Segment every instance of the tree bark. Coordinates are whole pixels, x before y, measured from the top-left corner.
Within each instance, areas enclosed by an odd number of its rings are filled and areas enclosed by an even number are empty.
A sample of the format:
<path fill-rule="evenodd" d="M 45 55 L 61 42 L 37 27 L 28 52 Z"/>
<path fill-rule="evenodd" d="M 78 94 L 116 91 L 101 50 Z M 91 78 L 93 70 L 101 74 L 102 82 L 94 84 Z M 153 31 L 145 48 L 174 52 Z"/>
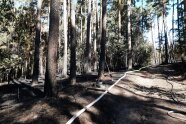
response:
<path fill-rule="evenodd" d="M 99 34 L 100 34 L 99 38 L 98 43 L 101 44 L 102 32 L 102 14 L 103 16 L 102 12 L 102 8 L 103 10 L 102 5 L 102 1 L 100 1 L 100 12 L 99 25 Z"/>
<path fill-rule="evenodd" d="M 159 17 L 157 15 L 157 19 L 158 33 L 158 39 L 159 43 L 158 41 L 159 45 L 158 43 L 159 47 L 159 64 L 161 64 L 161 39 L 160 34 L 159 21 Z"/>
<path fill-rule="evenodd" d="M 40 66 L 39 61 L 40 48 L 41 36 L 41 12 L 42 0 L 38 0 L 37 3 L 37 20 L 36 33 L 35 42 L 35 46 L 34 61 L 34 67 L 32 80 L 32 84 L 36 84 L 38 83 L 39 71 L 39 64 Z"/>
<path fill-rule="evenodd" d="M 93 0 L 93 13 L 94 11 L 93 19 L 94 17 L 93 22 L 93 40 L 94 38 L 93 43 L 94 43 L 93 46 L 93 58 L 92 56 L 93 60 L 93 68 L 95 72 L 97 69 L 97 0 Z"/>
<path fill-rule="evenodd" d="M 174 40 L 174 15 L 175 17 L 174 12 L 175 12 L 174 7 L 174 0 L 173 2 L 173 6 L 172 19 L 172 39 L 173 51 L 174 49 L 174 43 L 175 45 Z"/>
<path fill-rule="evenodd" d="M 166 3 L 165 0 L 163 2 L 163 22 L 164 28 L 165 42 L 165 64 L 168 64 L 168 57 L 169 59 L 168 52 L 168 41 L 167 32 L 167 28 L 166 15 L 165 16 L 166 10 L 165 11 L 166 7 Z"/>
<path fill-rule="evenodd" d="M 44 76 L 44 72 L 43 65 L 44 67 L 43 62 L 43 56 L 44 58 L 43 52 L 44 48 L 42 47 L 44 47 L 41 43 L 40 50 L 40 55 L 39 60 L 40 58 L 39 62 L 40 64 L 39 63 L 40 69 L 40 71 L 39 69 L 40 73 L 39 72 L 40 76 Z"/>
<path fill-rule="evenodd" d="M 71 26 L 69 25 L 71 25 L 70 21 L 71 17 L 71 0 L 68 0 L 68 7 L 67 5 L 68 13 L 67 11 L 68 15 L 68 20 L 67 18 L 68 25 L 67 23 L 68 27 L 68 40 L 66 40 L 70 42 L 71 38 L 70 40 L 71 36 L 70 37 L 71 33 L 71 28 L 70 30 Z"/>
<path fill-rule="evenodd" d="M 107 6 L 107 0 L 103 0 L 102 3 L 102 20 L 99 21 L 102 21 L 102 30 L 101 43 L 101 47 L 100 58 L 99 63 L 98 78 L 100 80 L 102 80 L 104 76 L 105 61 L 105 53 L 106 45 L 105 47 L 106 43 L 106 25 L 107 21 L 106 23 L 107 19 L 106 21 Z"/>
<path fill-rule="evenodd" d="M 155 65 L 156 63 L 156 53 L 154 40 L 154 36 L 153 33 L 154 35 L 153 31 L 154 27 L 152 22 L 151 33 L 152 44 L 153 54 L 153 58 L 152 56 L 153 60 L 152 58 L 152 64 Z"/>
<path fill-rule="evenodd" d="M 71 57 L 70 62 L 70 84 L 73 85 L 76 83 L 76 32 L 75 17 L 75 2 L 72 8 L 71 6 L 71 47 L 70 45 L 71 49 L 71 54 L 70 59 Z"/>
<path fill-rule="evenodd" d="M 128 69 L 132 69 L 132 52 L 131 37 L 131 18 L 130 20 L 131 12 L 131 0 L 129 0 L 127 1 L 128 9 L 127 13 L 128 21 L 128 34 L 127 32 L 128 36 Z"/>
<path fill-rule="evenodd" d="M 120 44 L 121 42 L 121 0 L 118 0 L 118 40 Z"/>
<path fill-rule="evenodd" d="M 186 43 L 186 0 L 184 0 L 184 40 Z"/>
<path fill-rule="evenodd" d="M 81 33 L 80 44 L 84 43 L 83 42 L 83 24 L 82 11 L 82 3 L 81 5 L 81 9 L 80 7 L 81 11 L 80 9 L 81 15 L 80 24 L 81 22 L 80 27 Z"/>
<path fill-rule="evenodd" d="M 57 52 L 58 45 L 57 47 L 59 35 L 59 0 L 51 0 L 50 3 L 50 17 L 49 34 L 49 38 L 47 50 L 47 56 L 46 63 L 47 61 L 46 67 L 45 82 L 44 89 L 45 95 L 49 97 L 53 96 L 57 96 L 57 83 L 56 79 L 57 65 Z"/>
<path fill-rule="evenodd" d="M 179 0 L 177 0 L 177 22 L 178 36 L 178 43 L 180 43 L 180 36 L 181 38 L 180 34 L 181 36 L 180 31 L 180 24 L 179 11 Z"/>
<path fill-rule="evenodd" d="M 84 69 L 85 73 L 90 73 L 91 71 L 91 18 L 92 14 L 91 7 L 91 0 L 88 2 L 88 8 L 87 23 L 87 35 L 86 39 L 87 37 L 86 42 L 85 56 L 85 60 Z"/>
<path fill-rule="evenodd" d="M 67 8 L 66 4 L 67 4 L 66 0 L 64 0 L 63 5 L 64 13 L 63 14 L 64 24 L 63 22 L 64 26 L 64 48 L 63 63 L 63 76 L 65 76 L 66 78 L 67 74 L 67 44 L 68 40 L 67 42 L 68 38 L 67 39 L 68 35 L 67 33 L 68 27 L 68 25 L 67 20 L 68 22 L 67 17 Z"/>

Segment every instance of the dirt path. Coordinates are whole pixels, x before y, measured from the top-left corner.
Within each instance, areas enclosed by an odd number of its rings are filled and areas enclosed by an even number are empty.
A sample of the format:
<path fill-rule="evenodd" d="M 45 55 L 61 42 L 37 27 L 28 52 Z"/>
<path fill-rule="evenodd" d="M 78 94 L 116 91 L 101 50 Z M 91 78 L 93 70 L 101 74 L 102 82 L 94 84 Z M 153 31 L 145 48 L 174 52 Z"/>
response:
<path fill-rule="evenodd" d="M 121 81 L 100 101 L 93 107 L 86 112 L 81 115 L 78 121 L 83 124 L 83 123 L 90 124 L 94 123 L 105 124 L 142 124 L 146 123 L 153 124 L 182 124 L 186 123 L 186 80 L 177 80 L 181 75 L 174 76 L 176 75 L 166 75 L 162 73 L 158 73 L 156 69 L 156 74 L 149 71 L 144 71 L 133 73 L 128 74 L 126 78 Z M 158 68 L 150 68 L 151 70 Z M 170 68 L 163 68 L 164 70 Z M 172 69 L 167 71 L 173 71 Z M 162 70 L 157 69 L 161 72 Z M 119 73 L 115 75 L 120 75 Z"/>
<path fill-rule="evenodd" d="M 128 74 L 126 78 L 122 79 L 113 89 L 98 102 L 75 120 L 74 124 L 147 124 L 184 124 L 186 121 L 182 120 L 186 118 L 186 80 L 182 77 L 182 73 L 179 72 L 181 66 L 176 65 L 175 67 L 171 65 L 169 66 L 160 66 L 147 68 L 139 72 Z M 102 88 L 95 88 L 93 84 L 97 81 L 95 76 L 91 76 L 89 77 L 78 77 L 76 86 L 65 86 L 64 82 L 63 80 L 61 86 L 60 85 L 61 91 L 59 94 L 59 98 L 42 98 L 43 84 L 42 79 L 40 84 L 33 87 L 30 84 L 30 80 L 20 81 L 8 85 L 6 84 L 0 86 L 0 123 L 5 124 L 13 124 L 17 123 L 24 124 L 22 123 L 33 124 L 65 124 L 75 113 L 94 100 L 102 94 L 104 90 L 114 83 L 108 78 L 105 78 L 106 80 Z M 113 78 L 116 80 L 122 76 L 125 72 L 117 72 L 112 74 Z"/>

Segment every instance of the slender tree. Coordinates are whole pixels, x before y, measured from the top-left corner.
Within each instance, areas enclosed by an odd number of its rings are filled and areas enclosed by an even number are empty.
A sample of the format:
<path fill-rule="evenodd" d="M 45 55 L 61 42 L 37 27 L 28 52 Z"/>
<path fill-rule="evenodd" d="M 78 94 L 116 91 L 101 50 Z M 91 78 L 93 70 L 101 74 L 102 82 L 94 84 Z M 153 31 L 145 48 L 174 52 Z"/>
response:
<path fill-rule="evenodd" d="M 121 0 L 118 0 L 118 40 L 120 44 L 121 41 Z"/>
<path fill-rule="evenodd" d="M 105 47 L 106 43 L 106 25 L 107 21 L 106 17 L 107 9 L 107 0 L 103 0 L 102 3 L 102 28 L 101 43 L 101 48 L 100 57 L 99 64 L 98 77 L 99 81 L 100 79 L 101 81 L 104 76 L 103 73 L 104 75 L 105 61 L 105 53 L 106 45 Z"/>
<path fill-rule="evenodd" d="M 35 43 L 35 47 L 34 60 L 34 64 L 33 73 L 32 82 L 33 84 L 37 84 L 38 83 L 39 69 L 39 64 L 40 66 L 39 61 L 40 48 L 41 36 L 41 11 L 42 1 L 44 0 L 38 0 L 37 3 L 37 21 L 36 30 Z"/>
<path fill-rule="evenodd" d="M 85 73 L 87 73 L 91 72 L 91 15 L 92 17 L 91 2 L 93 0 L 89 0 L 88 4 L 88 8 L 87 23 L 87 32 L 86 39 L 87 37 L 86 42 L 85 56 L 85 60 L 84 69 Z"/>
<path fill-rule="evenodd" d="M 165 64 L 169 63 L 168 62 L 168 57 L 169 59 L 168 52 L 168 41 L 167 32 L 167 28 L 166 15 L 166 0 L 163 0 L 163 22 L 164 28 L 165 42 Z"/>
<path fill-rule="evenodd" d="M 80 41 L 81 45 L 83 41 L 83 24 L 82 11 L 82 7 L 83 9 L 82 5 L 83 1 L 81 4 L 80 11 L 80 16 L 81 14 L 80 21 L 80 27 L 81 33 L 80 31 L 81 34 Z"/>
<path fill-rule="evenodd" d="M 186 0 L 184 0 L 184 40 L 186 43 Z"/>
<path fill-rule="evenodd" d="M 63 10 L 64 8 L 63 15 L 63 19 L 64 23 L 63 21 L 64 27 L 64 46 L 63 61 L 63 76 L 65 76 L 66 78 L 67 74 L 67 41 L 68 43 L 67 39 L 68 40 L 67 36 L 68 37 L 67 31 L 68 29 L 68 25 L 66 24 L 68 24 L 67 20 L 68 22 L 67 17 L 67 5 L 66 7 L 67 3 L 66 0 L 63 0 Z"/>
<path fill-rule="evenodd" d="M 58 95 L 57 94 L 57 83 L 56 79 L 57 65 L 57 51 L 58 45 L 57 47 L 59 35 L 59 0 L 51 0 L 50 3 L 50 18 L 49 31 L 49 35 L 47 51 L 47 57 L 46 62 L 47 62 L 46 66 L 45 81 L 44 89 L 45 95 L 49 97 Z"/>
<path fill-rule="evenodd" d="M 128 38 L 128 69 L 132 69 L 132 52 L 131 37 L 131 18 L 130 20 L 131 16 L 130 18 L 131 14 L 131 0 L 127 0 L 128 10 L 127 11 L 128 25 L 127 23 L 128 27 L 128 29 L 127 27 L 128 30 L 127 34 Z"/>
<path fill-rule="evenodd" d="M 93 18 L 93 58 L 92 56 L 93 60 L 93 68 L 95 72 L 97 68 L 97 58 L 96 60 L 97 56 L 97 0 L 93 0 L 93 13 L 94 11 Z"/>
<path fill-rule="evenodd" d="M 76 31 L 75 16 L 75 6 L 76 8 L 75 4 L 75 1 L 72 0 L 73 2 L 71 9 L 71 17 L 70 21 L 71 25 L 71 42 L 70 47 L 71 47 L 70 62 L 70 84 L 73 85 L 76 83 Z"/>
<path fill-rule="evenodd" d="M 71 32 L 71 28 L 70 30 L 71 26 L 70 27 L 71 23 L 70 25 L 71 13 L 71 0 L 68 0 L 68 4 L 67 9 L 68 7 L 68 13 L 67 11 L 68 15 L 68 20 L 67 18 L 68 22 L 67 20 L 68 26 L 68 40 L 66 41 L 70 41 L 71 36 L 70 38 Z"/>
<path fill-rule="evenodd" d="M 100 34 L 98 42 L 99 42 L 99 45 L 101 43 L 102 33 L 102 14 L 103 16 L 102 12 L 103 8 L 102 5 L 102 1 L 100 1 L 100 11 L 99 24 L 99 34 Z"/>
<path fill-rule="evenodd" d="M 181 34 L 180 33 L 180 20 L 179 16 L 180 14 L 179 9 L 180 11 L 179 6 L 179 0 L 177 0 L 177 22 L 178 36 L 178 43 L 180 43 Z"/>
<path fill-rule="evenodd" d="M 173 6 L 172 19 L 172 40 L 173 50 L 174 48 L 174 43 L 175 45 L 174 40 L 174 19 L 175 13 L 174 0 L 173 2 Z"/>
<path fill-rule="evenodd" d="M 161 39 L 160 34 L 159 21 L 159 16 L 157 14 L 157 19 L 158 33 L 158 39 L 159 43 L 158 41 L 159 51 L 159 65 L 161 62 Z"/>
<path fill-rule="evenodd" d="M 152 22 L 151 31 L 151 38 L 152 42 L 153 54 L 153 55 L 152 59 L 153 57 L 152 62 L 155 66 L 156 62 L 156 53 L 154 40 L 154 36 L 153 33 L 154 35 L 153 31 L 154 27 Z"/>

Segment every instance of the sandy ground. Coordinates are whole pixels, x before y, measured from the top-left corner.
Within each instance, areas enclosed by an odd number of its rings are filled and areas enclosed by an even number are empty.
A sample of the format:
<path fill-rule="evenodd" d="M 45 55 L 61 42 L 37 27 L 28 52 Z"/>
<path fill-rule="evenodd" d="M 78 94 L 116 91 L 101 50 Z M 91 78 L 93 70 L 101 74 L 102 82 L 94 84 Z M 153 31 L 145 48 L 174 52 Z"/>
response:
<path fill-rule="evenodd" d="M 186 81 L 183 68 L 184 66 L 178 64 L 176 65 L 168 65 L 145 68 L 139 72 L 128 73 L 126 78 L 122 79 L 111 91 L 98 102 L 77 118 L 74 123 L 77 124 L 169 124 L 186 124 Z M 30 86 L 30 80 L 18 81 L 8 85 L 6 84 L 0 86 L 0 123 L 16 123 L 41 124 L 45 123 L 50 124 L 64 124 L 78 111 L 86 105 L 96 99 L 107 88 L 113 83 L 110 79 L 110 77 L 105 78 L 102 88 L 93 87 L 96 80 L 96 76 L 89 76 L 87 77 L 79 77 L 77 85 L 73 86 L 66 86 L 64 82 L 60 85 L 61 89 L 59 94 L 59 98 L 43 98 L 42 95 L 43 85 L 42 78 L 40 84 L 33 87 Z M 114 81 L 115 81 L 122 76 L 125 72 L 114 72 L 112 74 Z"/>

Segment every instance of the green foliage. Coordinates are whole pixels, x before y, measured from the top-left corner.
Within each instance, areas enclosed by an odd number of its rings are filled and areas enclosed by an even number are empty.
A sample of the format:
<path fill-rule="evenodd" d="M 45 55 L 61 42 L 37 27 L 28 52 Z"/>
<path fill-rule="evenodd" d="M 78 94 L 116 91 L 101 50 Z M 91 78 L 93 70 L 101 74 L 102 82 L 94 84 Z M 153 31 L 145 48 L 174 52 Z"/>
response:
<path fill-rule="evenodd" d="M 8 69 L 12 67 L 15 68 L 21 65 L 24 65 L 25 61 L 30 59 L 32 61 L 33 48 L 33 44 L 35 33 L 35 17 L 36 19 L 35 12 L 35 4 L 31 3 L 26 6 L 27 5 L 18 7 L 20 8 L 15 7 L 14 2 L 11 1 L 13 0 L 2 0 L 4 1 L 0 1 L 0 38 L 1 36 L 0 43 L 0 71 L 2 71 L 2 68 Z"/>

